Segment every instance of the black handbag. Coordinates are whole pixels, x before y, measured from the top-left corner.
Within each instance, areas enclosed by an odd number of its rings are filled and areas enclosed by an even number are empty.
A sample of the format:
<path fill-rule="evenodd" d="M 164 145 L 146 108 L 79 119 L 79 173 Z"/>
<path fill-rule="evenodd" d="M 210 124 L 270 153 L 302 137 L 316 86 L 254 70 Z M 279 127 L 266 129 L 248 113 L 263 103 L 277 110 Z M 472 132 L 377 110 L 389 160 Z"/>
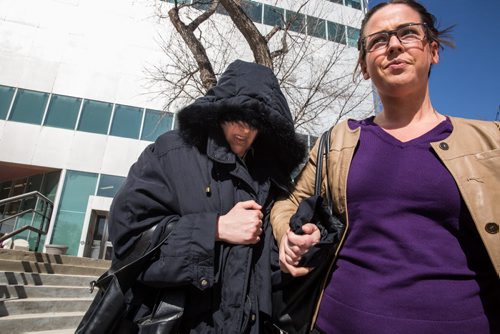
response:
<path fill-rule="evenodd" d="M 319 299 L 326 283 L 328 272 L 345 226 L 332 212 L 331 195 L 325 198 L 320 196 L 323 166 L 323 157 L 327 163 L 330 141 L 330 129 L 322 135 L 319 145 L 316 163 L 315 186 L 315 194 L 301 202 L 296 213 L 290 218 L 290 229 L 297 234 L 302 234 L 301 226 L 307 223 L 313 223 L 317 225 L 321 233 L 320 242 L 312 247 L 301 259 L 299 266 L 315 267 L 309 274 L 299 277 L 294 277 L 289 274 L 279 271 L 273 272 L 273 288 L 272 301 L 273 305 L 272 322 L 270 332 L 275 333 L 291 333 L 296 334 L 307 333 L 311 331 Z M 326 169 L 327 191 L 329 191 L 328 182 L 328 169 Z"/>
<path fill-rule="evenodd" d="M 161 246 L 168 238 L 177 222 L 170 222 L 166 227 L 162 241 L 150 249 L 150 237 L 155 228 L 153 228 L 143 233 L 131 252 L 122 261 L 114 260 L 111 268 L 95 281 L 91 282 L 91 293 L 95 286 L 99 289 L 93 301 L 77 327 L 75 333 L 80 334 L 109 333 L 117 333 L 121 334 L 134 333 L 148 334 L 157 333 L 177 333 L 184 309 L 185 296 L 182 290 L 173 288 L 163 289 L 148 288 L 137 282 L 137 278 L 149 261 L 153 260 L 158 254 Z M 133 290 L 143 289 L 142 296 L 152 299 L 151 308 L 146 308 L 147 312 L 136 307 L 145 301 L 136 302 Z M 146 312 L 144 316 L 137 317 Z"/>

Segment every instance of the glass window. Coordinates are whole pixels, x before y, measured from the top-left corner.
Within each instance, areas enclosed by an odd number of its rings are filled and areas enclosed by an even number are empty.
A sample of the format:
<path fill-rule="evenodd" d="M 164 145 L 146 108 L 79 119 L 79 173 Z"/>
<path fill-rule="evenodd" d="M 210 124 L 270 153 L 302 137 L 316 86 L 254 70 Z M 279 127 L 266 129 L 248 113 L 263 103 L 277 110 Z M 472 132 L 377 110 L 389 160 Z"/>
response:
<path fill-rule="evenodd" d="M 47 114 L 44 125 L 68 129 L 74 129 L 75 127 L 82 99 L 80 98 L 71 97 L 58 95 L 52 95 L 52 96 L 49 102 L 49 106 Z"/>
<path fill-rule="evenodd" d="M 326 38 L 326 25 L 325 20 L 309 16 L 307 16 L 307 29 L 308 35 L 321 38 Z"/>
<path fill-rule="evenodd" d="M 172 129 L 173 114 L 156 110 L 146 110 L 143 129 L 141 137 L 141 140 L 154 141 L 162 134 Z"/>
<path fill-rule="evenodd" d="M 209 9 L 211 5 L 211 0 L 194 0 L 192 6 L 197 9 L 203 11 L 205 11 Z M 180 0 L 178 3 L 180 4 Z"/>
<path fill-rule="evenodd" d="M 190 0 L 177 0 L 178 5 L 185 4 L 185 3 L 189 3 L 192 1 Z M 166 0 L 169 3 L 175 4 L 175 0 Z M 164 1 L 165 1 L 165 0 L 161 0 Z"/>
<path fill-rule="evenodd" d="M 334 3 L 343 4 L 343 0 L 327 0 Z"/>
<path fill-rule="evenodd" d="M 115 109 L 111 128 L 110 135 L 118 136 L 122 137 L 138 139 L 139 137 L 140 126 L 142 118 L 143 109 L 135 107 L 120 105 L 115 105 Z"/>
<path fill-rule="evenodd" d="M 223 5 L 219 4 L 216 8 L 216 13 L 223 15 L 229 15 L 227 11 L 226 10 Z"/>
<path fill-rule="evenodd" d="M 245 0 L 241 3 L 242 8 L 247 15 L 253 22 L 262 23 L 262 8 L 263 4 L 259 3 L 253 1 Z"/>
<path fill-rule="evenodd" d="M 358 29 L 347 26 L 348 45 L 352 47 L 357 47 L 358 37 L 359 39 L 360 30 Z"/>
<path fill-rule="evenodd" d="M 49 95 L 48 93 L 45 93 L 22 89 L 18 89 L 18 90 L 12 109 L 9 119 L 15 121 L 36 124 L 41 124 L 43 116 Z"/>
<path fill-rule="evenodd" d="M 112 108 L 112 104 L 104 102 L 89 100 L 84 100 L 82 110 L 78 127 L 78 130 L 83 131 L 96 133 L 101 134 L 107 134 Z"/>
<path fill-rule="evenodd" d="M 351 7 L 355 9 L 361 10 L 362 9 L 361 4 L 361 0 L 345 0 L 345 5 L 349 7 Z"/>
<path fill-rule="evenodd" d="M 15 91 L 15 88 L 0 85 L 0 119 L 5 119 L 6 117 L 11 104 L 12 98 Z"/>
<path fill-rule="evenodd" d="M 101 175 L 97 191 L 97 196 L 110 197 L 114 197 L 125 180 L 125 177 L 102 174 Z"/>
<path fill-rule="evenodd" d="M 266 5 L 264 5 L 264 18 L 263 20 L 264 24 L 272 26 L 278 26 L 283 27 L 284 25 L 284 9 L 272 6 Z"/>
<path fill-rule="evenodd" d="M 60 199 L 59 206 L 55 222 L 51 243 L 68 245 L 68 255 L 77 255 L 87 206 L 90 196 L 95 194 L 97 179 L 97 174 L 68 170 L 65 177 L 64 184 Z"/>
<path fill-rule="evenodd" d="M 328 39 L 335 42 L 340 43 L 345 45 L 346 43 L 345 28 L 346 27 L 340 24 L 328 21 L 327 20 L 328 32 Z"/>
<path fill-rule="evenodd" d="M 287 23 L 291 22 L 289 29 L 290 31 L 299 32 L 305 33 L 305 15 L 300 13 L 298 13 L 291 11 L 286 11 L 286 19 Z"/>

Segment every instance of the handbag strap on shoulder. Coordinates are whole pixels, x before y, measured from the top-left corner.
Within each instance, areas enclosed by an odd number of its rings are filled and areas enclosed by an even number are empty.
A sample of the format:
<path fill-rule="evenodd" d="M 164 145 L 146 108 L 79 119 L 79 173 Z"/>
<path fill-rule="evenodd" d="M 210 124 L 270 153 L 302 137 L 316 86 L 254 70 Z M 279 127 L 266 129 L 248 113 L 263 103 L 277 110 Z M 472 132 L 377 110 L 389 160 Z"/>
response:
<path fill-rule="evenodd" d="M 176 220 L 167 224 L 164 231 L 162 233 L 162 238 L 160 242 L 150 249 L 145 252 L 147 246 L 151 245 L 151 240 L 152 232 L 155 230 L 156 226 L 144 232 L 136 245 L 132 250 L 132 253 L 143 254 L 140 256 L 135 258 L 132 256 L 128 256 L 122 261 L 120 261 L 113 266 L 97 280 L 99 281 L 110 275 L 120 276 L 122 280 L 133 282 L 142 270 L 146 262 L 154 256 L 160 248 L 168 239 L 175 227 L 178 221 Z"/>
<path fill-rule="evenodd" d="M 328 166 L 328 156 L 330 148 L 330 138 L 331 128 L 323 133 L 320 139 L 317 156 L 316 163 L 315 186 L 315 190 L 314 194 L 319 196 L 321 193 L 322 174 L 323 168 L 323 158 L 325 161 L 325 165 Z M 328 168 L 326 168 L 327 175 L 327 183 L 328 181 Z M 327 186 L 327 193 L 329 190 Z"/>

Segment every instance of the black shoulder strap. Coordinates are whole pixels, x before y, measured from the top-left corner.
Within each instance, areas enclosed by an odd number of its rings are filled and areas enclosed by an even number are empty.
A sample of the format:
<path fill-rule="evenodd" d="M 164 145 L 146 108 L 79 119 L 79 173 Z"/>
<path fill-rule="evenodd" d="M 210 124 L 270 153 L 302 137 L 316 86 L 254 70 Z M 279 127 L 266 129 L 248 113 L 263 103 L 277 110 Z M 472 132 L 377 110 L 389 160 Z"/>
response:
<path fill-rule="evenodd" d="M 315 186 L 315 195 L 321 195 L 322 172 L 323 168 L 323 159 L 325 159 L 325 166 L 328 166 L 328 156 L 330 149 L 330 136 L 331 128 L 322 134 L 319 145 L 317 155 L 316 163 Z M 326 168 L 326 176 L 328 182 L 328 168 Z M 326 191 L 329 192 L 328 186 Z"/>
<path fill-rule="evenodd" d="M 146 262 L 152 258 L 169 237 L 178 221 L 177 220 L 171 222 L 166 225 L 162 240 L 152 248 L 139 257 L 134 259 L 134 256 L 127 256 L 123 261 L 119 261 L 119 266 L 113 266 L 107 271 L 96 281 L 91 282 L 91 290 L 101 280 L 111 275 L 115 275 L 119 278 L 122 285 L 127 286 L 134 281 L 143 269 Z M 144 233 L 133 248 L 132 252 L 136 252 L 139 254 L 144 251 L 145 245 L 151 244 L 151 236 L 156 226 Z M 118 267 L 117 270 L 113 268 Z"/>

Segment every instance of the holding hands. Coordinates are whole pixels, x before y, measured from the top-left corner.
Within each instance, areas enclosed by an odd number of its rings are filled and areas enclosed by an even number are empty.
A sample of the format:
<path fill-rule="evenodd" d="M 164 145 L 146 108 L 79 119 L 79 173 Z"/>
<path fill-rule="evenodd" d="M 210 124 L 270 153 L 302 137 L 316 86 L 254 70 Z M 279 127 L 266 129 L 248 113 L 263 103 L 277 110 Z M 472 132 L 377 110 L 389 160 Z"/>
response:
<path fill-rule="evenodd" d="M 302 226 L 304 234 L 300 235 L 288 230 L 286 234 L 284 234 L 280 243 L 279 255 L 280 267 L 283 272 L 287 272 L 296 277 L 305 275 L 315 268 L 302 267 L 298 267 L 301 258 L 312 246 L 320 241 L 320 231 L 316 225 L 309 223 Z"/>

